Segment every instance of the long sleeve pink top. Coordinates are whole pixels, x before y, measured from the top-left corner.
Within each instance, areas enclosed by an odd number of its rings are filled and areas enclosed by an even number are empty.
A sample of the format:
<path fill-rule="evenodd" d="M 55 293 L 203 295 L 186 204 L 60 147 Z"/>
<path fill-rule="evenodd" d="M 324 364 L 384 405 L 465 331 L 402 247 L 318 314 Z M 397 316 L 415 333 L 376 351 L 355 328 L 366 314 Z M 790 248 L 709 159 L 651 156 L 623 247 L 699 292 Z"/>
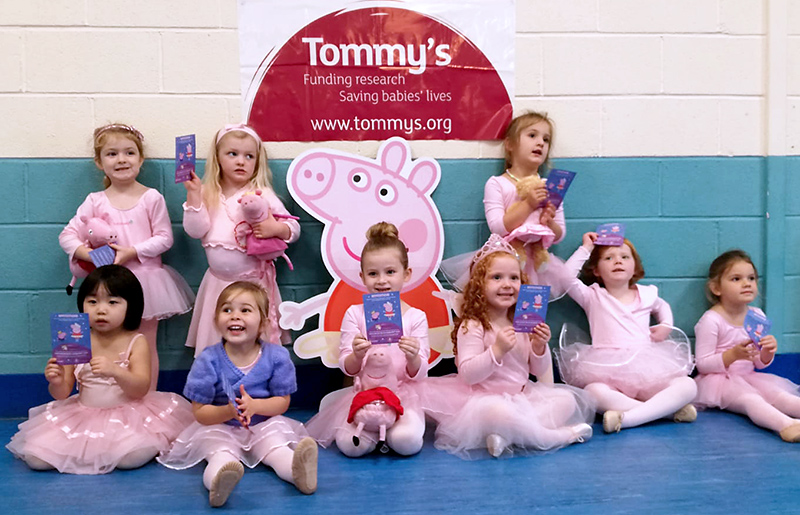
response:
<path fill-rule="evenodd" d="M 660 324 L 673 325 L 673 316 L 669 304 L 658 296 L 658 288 L 653 285 L 635 285 L 638 299 L 630 304 L 624 304 L 608 293 L 606 289 L 595 283 L 590 286 L 585 285 L 577 276 L 577 272 L 589 257 L 590 253 L 585 247 L 580 246 L 567 262 L 567 269 L 570 273 L 564 286 L 569 296 L 585 310 L 590 326 L 593 347 L 620 347 L 650 341 L 650 317 L 653 316 Z"/>
<path fill-rule="evenodd" d="M 427 376 L 430 354 L 427 317 L 423 311 L 409 306 L 402 314 L 403 330 L 404 336 L 413 337 L 417 339 L 419 343 L 420 368 L 415 376 L 409 376 L 406 369 L 406 360 L 405 355 L 396 343 L 387 345 L 392 362 L 392 367 L 395 371 L 398 381 L 402 383 L 411 380 L 418 380 Z M 366 322 L 363 304 L 357 304 L 349 307 L 344 315 L 341 328 L 341 336 L 339 352 L 339 365 L 342 371 L 349 376 L 344 365 L 346 357 L 353 353 L 352 346 L 354 338 L 359 334 L 366 336 Z"/>
<path fill-rule="evenodd" d="M 695 345 L 696 365 L 699 374 L 710 374 L 714 373 L 727 374 L 746 374 L 752 372 L 757 368 L 762 369 L 771 363 L 763 363 L 759 355 L 755 361 L 739 360 L 734 362 L 726 369 L 723 362 L 722 354 L 734 346 L 750 340 L 743 326 L 734 326 L 723 318 L 721 314 L 713 310 L 707 310 L 695 326 L 696 346 Z M 764 315 L 761 310 L 754 308 L 758 313 Z"/>
<path fill-rule="evenodd" d="M 513 204 L 519 200 L 515 185 L 509 180 L 502 175 L 490 177 L 485 184 L 484 197 L 484 206 L 487 223 L 491 232 L 501 236 L 505 236 L 510 232 L 503 223 L 503 219 L 508 208 Z M 554 244 L 561 242 L 566 234 L 565 218 L 563 204 L 557 208 L 554 220 L 558 226 L 562 229 L 562 233 L 561 237 L 553 242 Z M 541 208 L 536 211 L 541 213 Z"/>
<path fill-rule="evenodd" d="M 491 348 L 497 338 L 497 332 L 493 327 L 486 331 L 478 321 L 470 320 L 465 322 L 466 333 L 463 326 L 458 331 L 456 361 L 459 377 L 474 389 L 492 393 L 519 393 L 528 381 L 530 374 L 538 376 L 547 371 L 552 363 L 549 347 L 546 347 L 543 355 L 539 356 L 534 353 L 527 334 L 517 333 L 517 341 L 513 348 L 498 361 Z"/>

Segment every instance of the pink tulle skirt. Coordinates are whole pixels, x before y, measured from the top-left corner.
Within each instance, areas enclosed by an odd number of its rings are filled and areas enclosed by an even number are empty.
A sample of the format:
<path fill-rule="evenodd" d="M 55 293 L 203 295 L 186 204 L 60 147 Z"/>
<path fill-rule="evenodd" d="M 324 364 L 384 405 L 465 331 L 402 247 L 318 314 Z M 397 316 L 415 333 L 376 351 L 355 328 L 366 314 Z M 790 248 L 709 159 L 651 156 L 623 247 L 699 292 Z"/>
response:
<path fill-rule="evenodd" d="M 269 454 L 274 450 L 281 447 L 295 447 L 300 440 L 308 435 L 302 423 L 283 416 L 276 416 L 248 428 L 223 424 L 205 425 L 195 422 L 185 429 L 175 440 L 171 448 L 158 456 L 157 461 L 168 468 L 179 470 L 189 468 L 206 459 L 217 452 L 225 451 L 236 457 L 249 468 L 254 468 Z"/>
<path fill-rule="evenodd" d="M 175 270 L 167 265 L 157 266 L 137 266 L 131 265 L 130 268 L 142 285 L 145 300 L 142 318 L 147 319 L 165 319 L 176 315 L 185 313 L 191 310 L 195 300 L 195 295 L 185 279 Z"/>
<path fill-rule="evenodd" d="M 601 383 L 611 386 L 629 397 L 644 400 L 648 399 L 668 386 L 672 379 L 690 374 L 694 366 L 693 360 L 684 343 L 670 340 L 659 342 L 648 342 L 617 348 L 599 348 L 582 343 L 574 343 L 561 348 L 557 355 L 560 376 L 568 384 L 581 388 L 591 383 Z"/>
<path fill-rule="evenodd" d="M 698 393 L 694 403 L 699 408 L 726 408 L 741 395 L 754 393 L 760 395 L 768 404 L 773 404 L 779 394 L 785 392 L 795 395 L 800 395 L 799 387 L 791 381 L 782 377 L 773 374 L 762 372 L 752 371 L 747 373 L 737 374 L 725 374 L 719 373 L 698 375 L 695 379 L 698 387 Z"/>
<path fill-rule="evenodd" d="M 29 420 L 19 425 L 19 432 L 13 436 L 7 447 L 14 455 L 23 460 L 29 457 L 37 458 L 51 465 L 60 472 L 76 474 L 104 474 L 112 471 L 124 457 L 136 451 L 152 448 L 153 456 L 167 449 L 174 438 L 194 420 L 190 404 L 178 394 L 162 392 L 149 392 L 144 398 L 108 408 L 89 407 L 80 403 L 78 393 L 62 401 L 55 401 L 29 409 Z"/>
<path fill-rule="evenodd" d="M 436 430 L 435 447 L 466 459 L 476 459 L 488 457 L 486 450 L 486 438 L 494 433 L 505 439 L 509 445 L 504 456 L 552 451 L 570 444 L 576 440 L 571 428 L 582 423 L 591 424 L 595 416 L 595 406 L 590 396 L 581 390 L 567 385 L 528 381 L 517 393 L 491 393 L 472 388 L 455 375 L 428 378 L 426 392 L 422 397 L 424 411 L 439 424 Z"/>
<path fill-rule="evenodd" d="M 352 387 L 348 387 L 330 393 L 321 400 L 319 412 L 306 423 L 306 428 L 309 434 L 313 438 L 323 447 L 327 448 L 335 440 L 337 433 L 341 430 L 349 431 L 350 425 L 347 420 L 351 404 L 356 394 Z M 400 385 L 395 392 L 400 400 L 404 412 L 415 411 L 421 414 L 419 395 L 419 381 L 413 381 Z M 379 437 L 378 432 L 363 431 L 364 438 L 370 441 L 378 441 Z"/>

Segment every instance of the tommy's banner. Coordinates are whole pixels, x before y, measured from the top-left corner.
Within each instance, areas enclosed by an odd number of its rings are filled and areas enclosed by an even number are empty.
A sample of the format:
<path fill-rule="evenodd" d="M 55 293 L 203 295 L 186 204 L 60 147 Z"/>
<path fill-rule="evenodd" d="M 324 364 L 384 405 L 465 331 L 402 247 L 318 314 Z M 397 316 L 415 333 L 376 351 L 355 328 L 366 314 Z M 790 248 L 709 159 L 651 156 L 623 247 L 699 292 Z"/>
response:
<path fill-rule="evenodd" d="M 498 140 L 512 117 L 514 42 L 514 0 L 364 1 L 309 0 L 302 2 L 279 2 L 272 0 L 239 0 L 239 19 L 241 74 L 245 120 L 267 141 L 381 140 L 398 135 L 408 140 L 429 139 Z"/>

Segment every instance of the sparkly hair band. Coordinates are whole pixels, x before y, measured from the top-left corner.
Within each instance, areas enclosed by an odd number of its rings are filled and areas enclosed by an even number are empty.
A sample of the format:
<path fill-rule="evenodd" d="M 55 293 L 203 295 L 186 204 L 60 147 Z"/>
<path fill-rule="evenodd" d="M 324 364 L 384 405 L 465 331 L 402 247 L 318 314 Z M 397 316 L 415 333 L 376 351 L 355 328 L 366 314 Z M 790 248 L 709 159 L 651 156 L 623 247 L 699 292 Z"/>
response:
<path fill-rule="evenodd" d="M 106 132 L 114 130 L 127 132 L 130 133 L 140 140 L 139 141 L 143 143 L 145 139 L 143 135 L 139 130 L 134 127 L 130 125 L 120 124 L 109 124 L 102 127 L 98 128 L 94 131 L 94 138 L 95 140 L 101 135 Z"/>
<path fill-rule="evenodd" d="M 238 124 L 228 124 L 223 127 L 218 133 L 216 139 L 215 145 L 218 145 L 222 138 L 227 134 L 231 132 L 243 132 L 249 135 L 254 138 L 260 148 L 262 141 L 259 135 L 250 127 L 242 123 Z"/>
<path fill-rule="evenodd" d="M 493 233 L 482 247 L 475 253 L 470 266 L 470 270 L 479 262 L 489 255 L 498 252 L 503 252 L 509 254 L 519 261 L 519 257 L 515 249 L 502 237 Z"/>

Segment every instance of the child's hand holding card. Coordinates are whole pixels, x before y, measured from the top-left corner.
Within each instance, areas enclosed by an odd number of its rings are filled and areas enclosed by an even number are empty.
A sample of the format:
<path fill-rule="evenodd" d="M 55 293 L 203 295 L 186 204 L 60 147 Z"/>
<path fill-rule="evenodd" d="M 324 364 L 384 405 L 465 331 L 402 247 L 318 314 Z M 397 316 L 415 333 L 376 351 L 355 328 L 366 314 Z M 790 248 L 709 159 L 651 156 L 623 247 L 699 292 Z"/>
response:
<path fill-rule="evenodd" d="M 388 292 L 363 295 L 365 317 L 367 332 L 366 337 L 372 344 L 388 344 L 398 342 L 403 333 L 400 292 Z"/>
<path fill-rule="evenodd" d="M 64 314 L 51 314 L 50 320 L 51 330 L 52 355 L 59 365 L 72 365 L 82 363 L 88 363 L 91 359 L 91 338 L 88 313 L 66 313 Z"/>
<path fill-rule="evenodd" d="M 189 135 L 176 137 L 175 170 L 175 184 L 191 180 L 192 175 L 195 171 L 196 165 L 196 150 L 195 135 Z"/>
<path fill-rule="evenodd" d="M 550 287 L 539 285 L 522 285 L 518 297 L 513 322 L 513 327 L 516 332 L 531 333 L 537 325 L 545 321 L 550 293 Z"/>
<path fill-rule="evenodd" d="M 752 309 L 749 309 L 744 320 L 744 328 L 750 338 L 758 349 L 761 350 L 760 340 L 762 338 L 770 333 L 771 325 L 771 321 L 765 316 Z"/>
<path fill-rule="evenodd" d="M 624 243 L 625 231 L 625 225 L 620 223 L 608 223 L 599 225 L 596 230 L 598 237 L 594 243 L 595 245 L 612 246 L 620 246 Z"/>
<path fill-rule="evenodd" d="M 116 253 L 109 245 L 105 245 L 96 249 L 89 251 L 89 255 L 93 263 L 96 267 L 100 267 L 105 265 L 109 265 L 114 263 Z"/>
<path fill-rule="evenodd" d="M 562 203 L 568 189 L 576 174 L 570 171 L 557 169 L 553 169 L 548 174 L 546 182 L 546 186 L 548 197 L 546 201 L 552 204 L 557 209 Z"/>

